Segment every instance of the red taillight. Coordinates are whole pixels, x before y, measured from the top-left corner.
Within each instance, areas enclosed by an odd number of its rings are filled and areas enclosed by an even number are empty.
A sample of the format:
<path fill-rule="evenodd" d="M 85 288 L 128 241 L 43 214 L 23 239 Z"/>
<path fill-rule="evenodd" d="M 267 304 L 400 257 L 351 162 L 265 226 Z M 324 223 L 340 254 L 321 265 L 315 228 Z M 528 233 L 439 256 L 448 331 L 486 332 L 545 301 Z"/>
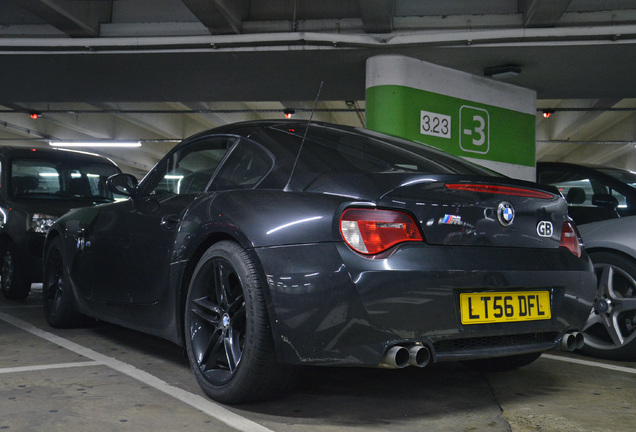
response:
<path fill-rule="evenodd" d="M 446 188 L 453 190 L 459 190 L 464 191 L 497 194 L 509 195 L 527 197 L 545 199 L 552 199 L 554 195 L 547 193 L 530 189 L 505 186 L 501 186 L 477 184 L 446 184 Z"/>
<path fill-rule="evenodd" d="M 376 254 L 384 251 L 396 244 L 407 241 L 422 241 L 423 239 L 414 220 L 407 214 L 397 211 L 370 209 L 348 209 L 343 214 L 340 220 L 340 229 L 342 237 L 349 246 L 358 252 L 365 254 Z"/>
<path fill-rule="evenodd" d="M 564 222 L 562 228 L 560 241 L 560 245 L 567 248 L 575 255 L 580 258 L 581 256 L 581 247 L 576 230 L 571 222 Z"/>

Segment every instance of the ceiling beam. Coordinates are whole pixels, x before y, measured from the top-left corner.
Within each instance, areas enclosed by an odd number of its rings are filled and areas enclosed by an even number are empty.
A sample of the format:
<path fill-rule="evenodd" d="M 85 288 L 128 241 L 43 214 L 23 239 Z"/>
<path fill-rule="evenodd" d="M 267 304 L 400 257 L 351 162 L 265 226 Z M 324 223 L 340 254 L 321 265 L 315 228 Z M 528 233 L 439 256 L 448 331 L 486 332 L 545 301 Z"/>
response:
<path fill-rule="evenodd" d="M 572 100 L 564 102 L 570 107 L 583 109 L 580 111 L 564 111 L 556 113 L 546 119 L 541 118 L 537 125 L 537 136 L 543 139 L 556 140 L 578 140 L 582 129 L 604 114 L 604 111 L 594 109 L 601 107 L 612 107 L 620 101 L 619 99 L 608 99 L 580 100 Z M 584 135 L 588 135 L 588 131 L 585 131 Z M 589 111 L 584 110 L 589 107 Z"/>
<path fill-rule="evenodd" d="M 183 128 L 184 117 L 164 114 L 139 114 L 125 113 L 128 106 L 126 103 L 94 103 L 93 105 L 98 108 L 105 111 L 123 111 L 114 115 L 121 120 L 129 123 L 159 136 L 163 139 L 183 139 Z"/>
<path fill-rule="evenodd" d="M 249 13 L 249 0 L 181 0 L 199 20 L 208 28 L 211 34 L 240 34 L 243 20 L 247 18 Z"/>
<path fill-rule="evenodd" d="M 394 0 L 359 0 L 358 3 L 361 11 L 361 15 L 365 32 L 370 33 L 389 33 L 393 31 Z"/>
<path fill-rule="evenodd" d="M 99 36 L 100 23 L 105 22 L 110 22 L 112 15 L 112 0 L 90 0 L 84 1 L 62 0 L 11 0 L 16 5 L 22 9 L 37 16 L 43 20 L 71 37 L 95 37 Z"/>
<path fill-rule="evenodd" d="M 521 13 L 523 11 L 523 27 L 555 27 L 567 9 L 571 2 L 571 0 L 520 0 L 519 4 Z"/>

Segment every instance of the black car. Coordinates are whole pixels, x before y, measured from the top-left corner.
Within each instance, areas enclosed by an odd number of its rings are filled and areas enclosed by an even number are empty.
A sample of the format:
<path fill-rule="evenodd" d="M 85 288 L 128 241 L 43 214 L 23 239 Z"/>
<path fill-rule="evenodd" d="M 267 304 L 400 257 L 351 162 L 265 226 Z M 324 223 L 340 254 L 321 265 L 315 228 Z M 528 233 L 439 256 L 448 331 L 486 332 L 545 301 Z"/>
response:
<path fill-rule="evenodd" d="M 585 344 L 582 351 L 588 355 L 616 360 L 636 360 L 636 172 L 611 167 L 544 162 L 537 164 L 537 174 L 539 182 L 555 186 L 563 193 L 568 202 L 569 213 L 578 225 L 598 278 L 598 294 L 588 320 L 584 328 Z"/>
<path fill-rule="evenodd" d="M 108 179 L 111 188 L 132 197 L 127 201 L 72 211 L 53 224 L 46 241 L 44 308 L 48 323 L 59 328 L 78 324 L 85 315 L 156 335 L 185 346 L 195 377 L 208 396 L 225 403 L 238 403 L 280 395 L 293 384 L 299 365 L 401 367 L 461 359 L 476 367 L 511 368 L 529 364 L 547 350 L 562 346 L 572 350 L 583 343 L 579 331 L 587 318 L 596 289 L 592 266 L 568 217 L 566 202 L 554 188 L 508 179 L 429 147 L 365 130 L 319 123 L 261 121 L 228 125 L 191 137 L 174 148 L 140 183 L 125 173 Z"/>
<path fill-rule="evenodd" d="M 40 282 L 42 278 L 42 260 L 45 235 L 52 223 L 65 212 L 72 208 L 113 201 L 113 193 L 106 189 L 106 178 L 121 171 L 112 161 L 99 156 L 75 152 L 51 149 L 0 147 L 0 239 L 1 291 L 7 299 L 22 299 L 28 296 L 32 282 Z"/>

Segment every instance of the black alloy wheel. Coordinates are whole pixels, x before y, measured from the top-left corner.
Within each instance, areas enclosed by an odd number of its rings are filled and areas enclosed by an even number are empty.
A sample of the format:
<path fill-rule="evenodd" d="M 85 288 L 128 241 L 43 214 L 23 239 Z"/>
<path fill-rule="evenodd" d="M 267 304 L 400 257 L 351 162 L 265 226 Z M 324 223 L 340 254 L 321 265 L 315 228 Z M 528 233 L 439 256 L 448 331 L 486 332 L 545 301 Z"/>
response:
<path fill-rule="evenodd" d="M 83 316 L 75 308 L 70 281 L 67 274 L 62 253 L 62 239 L 58 237 L 53 240 L 48 248 L 45 256 L 43 286 L 43 303 L 46 320 L 52 327 L 61 328 L 65 328 L 74 327 L 82 324 Z"/>
<path fill-rule="evenodd" d="M 215 258 L 210 266 L 213 289 L 214 293 L 204 292 L 192 297 L 190 311 L 192 315 L 191 322 L 192 351 L 198 363 L 199 368 L 205 376 L 207 380 L 218 385 L 223 385 L 232 379 L 241 360 L 245 343 L 246 327 L 246 316 L 244 295 L 240 282 L 234 270 L 229 262 L 222 258 Z"/>
<path fill-rule="evenodd" d="M 191 366 L 200 386 L 211 398 L 224 403 L 233 404 L 266 399 L 284 394 L 295 382 L 296 375 L 292 368 L 277 363 L 264 298 L 255 267 L 247 252 L 234 242 L 222 241 L 209 248 L 203 255 L 194 271 L 186 301 L 185 322 L 185 333 L 186 349 Z"/>
<path fill-rule="evenodd" d="M 2 258 L 1 267 L 1 277 L 0 286 L 4 297 L 10 300 L 21 300 L 27 297 L 30 291 L 31 283 L 20 263 L 13 243 L 7 243 L 0 253 Z"/>
<path fill-rule="evenodd" d="M 598 285 L 597 297 L 593 308 L 584 328 L 585 344 L 582 350 L 585 354 L 601 358 L 623 361 L 636 359 L 636 262 L 626 256 L 610 252 L 592 252 L 590 255 L 597 275 Z"/>

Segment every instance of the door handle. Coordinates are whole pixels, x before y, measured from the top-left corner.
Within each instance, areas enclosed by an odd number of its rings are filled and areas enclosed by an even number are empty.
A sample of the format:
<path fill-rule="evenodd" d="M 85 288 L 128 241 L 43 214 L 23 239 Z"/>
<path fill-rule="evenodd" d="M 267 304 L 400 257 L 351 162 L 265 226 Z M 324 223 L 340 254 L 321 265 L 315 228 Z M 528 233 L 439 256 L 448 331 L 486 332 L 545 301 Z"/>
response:
<path fill-rule="evenodd" d="M 163 229 L 170 230 L 172 229 L 179 223 L 180 219 L 178 215 L 173 214 L 169 214 L 162 217 L 160 224 Z"/>

